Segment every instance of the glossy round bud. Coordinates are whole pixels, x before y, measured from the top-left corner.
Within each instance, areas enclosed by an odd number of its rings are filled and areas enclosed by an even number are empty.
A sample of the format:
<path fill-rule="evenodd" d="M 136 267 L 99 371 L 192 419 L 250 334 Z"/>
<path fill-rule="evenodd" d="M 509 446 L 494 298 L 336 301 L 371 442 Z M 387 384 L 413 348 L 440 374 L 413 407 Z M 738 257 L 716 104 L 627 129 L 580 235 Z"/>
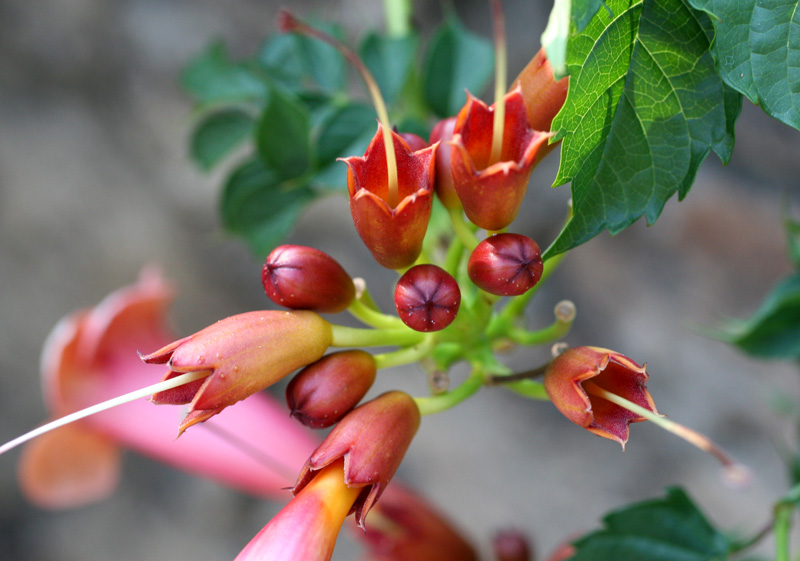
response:
<path fill-rule="evenodd" d="M 543 263 L 539 246 L 535 241 L 524 235 L 509 233 L 502 233 L 485 238 L 473 251 L 468 262 L 468 275 L 474 284 L 490 294 L 502 296 L 517 296 L 523 294 L 537 284 L 543 272 Z"/>
<path fill-rule="evenodd" d="M 355 289 L 351 278 L 338 262 L 327 254 L 314 248 L 296 245 L 282 245 L 273 250 L 269 255 L 262 270 L 262 282 L 267 296 L 276 304 L 292 309 L 303 309 L 326 313 L 336 313 L 345 310 L 355 298 Z"/>
<path fill-rule="evenodd" d="M 286 399 L 292 416 L 306 426 L 313 428 L 325 428 L 333 425 L 358 404 L 373 384 L 376 374 L 376 367 L 374 359 L 371 354 L 360 350 L 349 350 L 330 354 L 305 368 L 295 375 L 286 388 Z"/>
<path fill-rule="evenodd" d="M 435 265 L 425 264 L 413 267 L 406 272 L 397 283 L 395 291 L 395 305 L 400 319 L 408 326 L 416 331 L 425 332 L 437 331 L 445 328 L 455 319 L 461 300 L 460 289 L 455 279 L 443 269 Z"/>
<path fill-rule="evenodd" d="M 406 143 L 413 152 L 415 152 L 427 148 L 429 145 L 423 138 L 413 133 L 408 133 L 400 132 L 399 135 Z"/>

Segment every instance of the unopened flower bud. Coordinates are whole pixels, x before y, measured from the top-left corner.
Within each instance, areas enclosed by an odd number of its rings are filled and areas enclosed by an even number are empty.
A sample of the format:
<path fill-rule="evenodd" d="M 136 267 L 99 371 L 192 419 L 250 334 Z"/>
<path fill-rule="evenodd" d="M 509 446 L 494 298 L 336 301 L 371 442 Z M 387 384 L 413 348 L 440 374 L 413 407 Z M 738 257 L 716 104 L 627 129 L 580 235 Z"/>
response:
<path fill-rule="evenodd" d="M 649 377 L 644 366 L 640 366 L 629 358 L 616 352 L 596 347 L 575 347 L 565 351 L 553 360 L 548 367 L 544 377 L 545 390 L 553 403 L 568 419 L 599 436 L 617 441 L 624 446 L 629 434 L 629 424 L 647 419 L 621 406 L 600 397 L 585 387 L 589 384 L 623 398 L 657 415 L 652 398 L 645 385 Z"/>
<path fill-rule="evenodd" d="M 162 380 L 168 380 L 186 372 L 209 372 L 208 376 L 173 389 L 153 394 L 152 401 L 157 404 L 189 404 L 189 409 L 180 426 L 180 431 L 214 416 L 225 408 L 269 386 L 292 372 L 321 358 L 332 342 L 332 329 L 330 324 L 313 311 L 254 311 L 223 319 L 191 336 L 178 340 L 150 354 L 139 356 L 147 364 L 167 364 L 169 370 Z"/>
<path fill-rule="evenodd" d="M 262 270 L 262 282 L 267 296 L 278 305 L 293 309 L 302 309 L 325 313 L 336 313 L 345 310 L 354 299 L 355 289 L 351 278 L 338 262 L 327 254 L 315 248 L 296 245 L 283 245 L 274 249 L 267 258 Z"/>
<path fill-rule="evenodd" d="M 496 561 L 532 561 L 531 549 L 528 538 L 520 531 L 508 529 L 497 533 L 493 538 L 492 545 L 495 555 Z"/>
<path fill-rule="evenodd" d="M 286 389 L 286 399 L 292 415 L 305 426 L 316 428 L 325 428 L 334 424 L 358 404 L 370 388 L 376 376 L 376 364 L 371 354 L 360 350 L 348 350 L 327 355 L 300 371 L 290 382 Z"/>
<path fill-rule="evenodd" d="M 355 513 L 359 525 L 363 528 L 366 515 L 380 496 L 399 466 L 411 441 L 419 426 L 420 412 L 412 397 L 400 391 L 391 391 L 359 406 L 346 415 L 333 429 L 305 464 L 292 491 L 297 495 L 314 478 L 318 471 L 342 458 L 346 458 L 344 478 L 348 488 L 363 488 L 350 511 Z"/>
<path fill-rule="evenodd" d="M 413 133 L 404 132 L 400 132 L 399 135 L 406 143 L 413 152 L 415 152 L 427 148 L 430 144 L 434 144 L 434 142 L 429 143 L 425 141 L 422 137 Z"/>
<path fill-rule="evenodd" d="M 461 297 L 460 290 L 455 279 L 443 269 L 435 265 L 423 264 L 410 268 L 398 281 L 395 291 L 395 305 L 400 319 L 408 326 L 417 331 L 426 332 L 439 331 L 450 325 L 456 316 L 460 305 Z"/>
<path fill-rule="evenodd" d="M 474 284 L 488 293 L 501 296 L 517 296 L 523 294 L 537 284 L 543 272 L 543 263 L 539 246 L 534 240 L 524 235 L 509 233 L 502 233 L 485 238 L 473 251 L 468 262 L 468 275 Z"/>
<path fill-rule="evenodd" d="M 430 140 L 431 144 L 442 141 L 436 153 L 435 179 L 434 188 L 438 198 L 447 209 L 461 209 L 462 205 L 454 186 L 451 168 L 451 152 L 452 148 L 449 142 L 453 136 L 456 123 L 456 117 L 449 117 L 438 122 L 431 131 Z"/>

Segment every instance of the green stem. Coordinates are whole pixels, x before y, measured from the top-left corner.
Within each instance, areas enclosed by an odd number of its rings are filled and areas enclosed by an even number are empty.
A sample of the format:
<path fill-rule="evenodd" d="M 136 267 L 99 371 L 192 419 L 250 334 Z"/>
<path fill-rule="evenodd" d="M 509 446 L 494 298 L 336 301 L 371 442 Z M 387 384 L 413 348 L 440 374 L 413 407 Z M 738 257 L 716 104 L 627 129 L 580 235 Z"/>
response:
<path fill-rule="evenodd" d="M 463 254 L 464 246 L 463 242 L 458 238 L 454 238 L 451 242 L 445 257 L 443 268 L 454 277 L 456 276 L 461 260 Z"/>
<path fill-rule="evenodd" d="M 502 386 L 516 393 L 528 398 L 540 400 L 548 400 L 550 399 L 546 392 L 542 383 L 529 379 L 524 380 L 519 380 L 504 384 Z"/>
<path fill-rule="evenodd" d="M 481 371 L 475 370 L 460 386 L 448 392 L 434 396 L 422 398 L 414 398 L 422 416 L 438 413 L 449 409 L 462 402 L 477 392 L 481 387 L 483 383 L 483 375 Z"/>
<path fill-rule="evenodd" d="M 360 299 L 354 299 L 348 308 L 348 312 L 354 317 L 365 324 L 378 329 L 383 329 L 402 328 L 402 322 L 398 317 L 389 315 L 376 310 Z"/>
<path fill-rule="evenodd" d="M 458 209 L 448 209 L 448 211 L 455 234 L 461 241 L 466 249 L 471 252 L 477 246 L 479 242 L 473 231 L 463 218 L 462 210 Z"/>
<path fill-rule="evenodd" d="M 538 283 L 531 289 L 523 295 L 511 299 L 499 314 L 500 318 L 506 322 L 520 316 L 540 287 L 547 281 L 549 277 L 556 269 L 566 255 L 566 253 L 561 253 L 545 261 L 542 275 Z"/>
<path fill-rule="evenodd" d="M 510 339 L 516 343 L 527 346 L 531 346 L 540 345 L 557 341 L 568 334 L 572 326 L 573 321 L 565 322 L 557 319 L 554 323 L 542 329 L 533 331 L 513 327 L 509 328 L 507 335 Z"/>
<path fill-rule="evenodd" d="M 385 329 L 367 329 L 355 328 L 332 324 L 333 340 L 330 346 L 339 347 L 397 346 L 401 347 L 418 344 L 426 335 L 406 327 Z"/>
<path fill-rule="evenodd" d="M 431 334 L 427 334 L 421 342 L 415 345 L 391 352 L 373 355 L 377 369 L 382 369 L 416 362 L 428 355 L 429 355 L 435 345 L 435 337 Z"/>
<path fill-rule="evenodd" d="M 410 0 L 384 0 L 384 6 L 387 35 L 390 37 L 402 37 L 409 34 L 411 30 L 411 18 L 413 7 Z"/>
<path fill-rule="evenodd" d="M 788 503 L 780 502 L 775 507 L 774 521 L 775 549 L 775 561 L 790 561 L 790 531 L 794 509 L 794 505 Z"/>

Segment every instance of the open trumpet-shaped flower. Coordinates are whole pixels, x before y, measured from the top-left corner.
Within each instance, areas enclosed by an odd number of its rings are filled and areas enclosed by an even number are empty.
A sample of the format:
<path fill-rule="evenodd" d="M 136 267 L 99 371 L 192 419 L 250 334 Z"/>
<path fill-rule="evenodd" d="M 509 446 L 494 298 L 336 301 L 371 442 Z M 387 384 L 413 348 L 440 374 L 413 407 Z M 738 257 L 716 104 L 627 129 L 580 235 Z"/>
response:
<path fill-rule="evenodd" d="M 644 417 L 597 395 L 596 388 L 621 397 L 657 415 L 652 398 L 645 385 L 648 379 L 645 366 L 640 366 L 629 358 L 616 352 L 596 347 L 577 347 L 567 350 L 552 361 L 545 374 L 544 385 L 548 395 L 555 406 L 570 420 L 599 436 L 617 441 L 624 447 L 629 435 L 629 423 L 647 420 Z"/>
<path fill-rule="evenodd" d="M 150 354 L 140 356 L 143 362 L 151 364 L 167 364 L 169 371 L 162 380 L 168 380 L 183 373 L 207 370 L 209 376 L 173 389 L 153 394 L 152 401 L 158 404 L 189 404 L 189 409 L 180 426 L 180 432 L 217 414 L 225 408 L 275 383 L 295 370 L 321 358 L 332 342 L 332 326 L 317 314 L 309 311 L 257 311 L 240 314 L 223 319 L 193 335 L 174 342 Z"/>
<path fill-rule="evenodd" d="M 362 528 L 367 514 L 383 492 L 399 466 L 420 422 L 420 412 L 412 397 L 400 391 L 389 391 L 352 410 L 338 423 L 307 461 L 300 474 L 293 490 L 295 494 L 301 492 L 323 468 L 344 458 L 344 480 L 348 487 L 360 489 L 351 511 L 355 513 L 357 522 Z"/>
<path fill-rule="evenodd" d="M 73 507 L 103 498 L 113 490 L 118 475 L 120 447 L 130 448 L 184 470 L 214 479 L 249 493 L 274 498 L 284 497 L 281 489 L 291 484 L 297 469 L 317 444 L 310 434 L 288 418 L 281 404 L 263 393 L 213 419 L 206 430 L 197 430 L 176 441 L 174 431 L 177 413 L 174 409 L 156 407 L 142 399 L 121 405 L 46 434 L 27 444 L 22 454 L 19 472 L 21 488 L 32 502 L 47 508 Z M 146 270 L 137 283 L 112 293 L 97 306 L 68 316 L 55 327 L 45 344 L 42 359 L 43 390 L 51 415 L 58 417 L 141 387 L 152 369 L 140 361 L 135 353 L 138 348 L 161 346 L 173 338 L 165 326 L 165 313 L 173 292 L 155 270 Z M 247 442 L 246 448 L 236 442 Z"/>
<path fill-rule="evenodd" d="M 525 103 L 519 88 L 515 88 L 504 97 L 505 110 L 502 133 L 502 147 L 497 158 L 493 157 L 494 114 L 495 108 L 468 94 L 467 102 L 458 114 L 451 145 L 451 170 L 454 187 L 470 221 L 482 228 L 494 231 L 507 227 L 515 218 L 522 202 L 537 153 L 551 135 L 546 132 L 536 131 L 528 125 Z"/>
<path fill-rule="evenodd" d="M 378 129 L 363 157 L 354 156 L 342 159 L 348 166 L 347 180 L 352 217 L 359 235 L 376 260 L 384 267 L 395 269 L 403 268 L 412 264 L 420 254 L 431 211 L 435 171 L 435 154 L 438 144 L 413 152 L 398 133 L 391 133 L 396 157 L 396 202 L 392 200 L 382 124 Z"/>

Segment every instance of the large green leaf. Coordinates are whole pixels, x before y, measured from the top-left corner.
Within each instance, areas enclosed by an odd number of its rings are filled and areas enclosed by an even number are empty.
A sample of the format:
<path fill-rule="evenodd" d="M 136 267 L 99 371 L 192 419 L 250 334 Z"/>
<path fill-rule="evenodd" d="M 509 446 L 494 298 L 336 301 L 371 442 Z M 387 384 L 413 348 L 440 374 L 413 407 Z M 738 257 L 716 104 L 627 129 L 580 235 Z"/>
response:
<path fill-rule="evenodd" d="M 265 163 L 281 177 L 285 179 L 301 176 L 312 166 L 312 154 L 310 140 L 310 117 L 304 104 L 298 98 L 273 87 L 266 106 L 259 121 L 256 136 L 258 150 Z"/>
<path fill-rule="evenodd" d="M 569 561 L 721 561 L 727 559 L 731 545 L 727 538 L 712 526 L 683 490 L 676 488 L 667 489 L 667 497 L 638 503 L 613 512 L 604 517 L 604 529 L 593 532 L 573 543 L 577 551 Z"/>
<path fill-rule="evenodd" d="M 263 100 L 267 93 L 267 87 L 265 83 L 248 65 L 232 61 L 224 44 L 218 41 L 213 43 L 205 50 L 191 60 L 183 70 L 181 76 L 181 83 L 186 92 L 201 104 Z"/>
<path fill-rule="evenodd" d="M 362 155 L 362 153 L 347 153 L 346 151 L 364 134 L 374 135 L 377 128 L 375 110 L 370 106 L 360 103 L 348 103 L 330 112 L 320 126 L 316 144 L 319 164 L 323 166 L 333 161 L 338 157 L 342 157 L 354 155 Z"/>
<path fill-rule="evenodd" d="M 212 168 L 247 138 L 251 135 L 255 122 L 252 116 L 242 111 L 234 109 L 217 111 L 203 119 L 194 130 L 191 141 L 191 154 L 193 159 L 201 169 L 208 171 Z"/>
<path fill-rule="evenodd" d="M 465 90 L 469 90 L 472 94 L 479 95 L 491 76 L 494 64 L 492 44 L 467 30 L 455 16 L 451 16 L 435 33 L 428 46 L 423 64 L 422 77 L 423 92 L 426 101 L 436 115 L 443 118 L 456 115 L 466 101 Z"/>
<path fill-rule="evenodd" d="M 279 176 L 264 166 L 260 160 L 246 162 L 234 170 L 223 189 L 220 205 L 220 211 L 224 228 L 229 232 L 244 238 L 256 255 L 265 256 L 282 241 L 292 228 L 305 207 L 316 195 L 306 186 L 290 188 L 280 180 Z"/>
<path fill-rule="evenodd" d="M 709 332 L 713 336 L 733 344 L 749 354 L 765 358 L 786 359 L 800 359 L 800 272 L 785 279 L 772 289 L 756 312 L 749 319 L 742 321 L 732 321 L 719 330 Z"/>
<path fill-rule="evenodd" d="M 608 0 L 582 32 L 575 31 L 570 40 L 567 56 L 570 84 L 566 103 L 552 125 L 559 139 L 563 139 L 560 167 L 555 185 L 572 181 L 573 217 L 546 253 L 548 257 L 584 243 L 605 229 L 617 234 L 644 214 L 649 224 L 655 222 L 668 199 L 677 192 L 681 199 L 687 194 L 699 166 L 712 148 L 724 162 L 729 160 L 733 144 L 733 125 L 742 99 L 727 91 L 715 70 L 709 47 L 706 15 L 688 8 L 681 0 Z"/>
<path fill-rule="evenodd" d="M 800 129 L 800 1 L 794 0 L 688 0 L 691 5 L 710 14 L 716 33 L 712 51 L 719 72 L 727 84 L 745 95 L 754 103 L 760 105 L 766 113 L 795 128 Z"/>
<path fill-rule="evenodd" d="M 365 65 L 369 69 L 376 81 L 386 102 L 391 103 L 399 96 L 412 71 L 419 42 L 417 35 L 410 34 L 400 37 L 385 37 L 373 32 L 367 35 L 359 47 L 359 53 Z"/>

